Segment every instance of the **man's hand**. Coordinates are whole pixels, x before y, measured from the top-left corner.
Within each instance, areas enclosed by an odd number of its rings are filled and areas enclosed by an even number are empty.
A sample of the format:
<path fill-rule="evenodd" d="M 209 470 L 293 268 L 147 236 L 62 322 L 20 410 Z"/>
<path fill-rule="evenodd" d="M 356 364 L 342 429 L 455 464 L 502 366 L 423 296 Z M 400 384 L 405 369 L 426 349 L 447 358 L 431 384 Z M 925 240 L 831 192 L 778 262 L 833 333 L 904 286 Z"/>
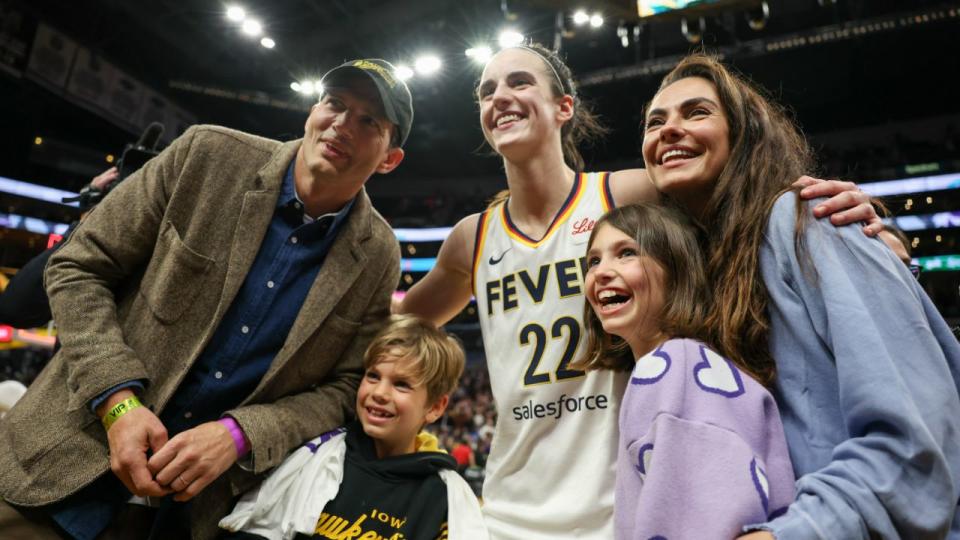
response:
<path fill-rule="evenodd" d="M 799 195 L 806 200 L 821 197 L 831 197 L 825 202 L 818 204 L 814 209 L 814 215 L 819 218 L 830 216 L 830 220 L 833 225 L 838 226 L 864 221 L 868 223 L 862 229 L 867 236 L 875 236 L 883 230 L 883 224 L 871 202 L 870 196 L 860 190 L 855 183 L 836 180 L 822 180 L 803 175 L 792 185 L 803 188 Z"/>
<path fill-rule="evenodd" d="M 111 469 L 131 493 L 142 497 L 149 496 L 159 497 L 167 494 L 171 491 L 155 481 L 147 465 L 147 451 L 152 450 L 155 454 L 167 441 L 167 431 L 157 416 L 146 407 L 137 407 L 117 418 L 107 433 L 109 445 Z M 135 395 L 131 390 L 124 389 L 112 394 L 97 410 L 97 415 L 101 418 L 116 404 Z"/>
<path fill-rule="evenodd" d="M 167 486 L 177 493 L 173 499 L 181 502 L 189 500 L 199 493 L 237 461 L 238 457 L 234 441 L 228 429 L 217 421 L 205 423 L 176 435 L 158 452 L 153 455 L 147 465 L 159 484 Z"/>

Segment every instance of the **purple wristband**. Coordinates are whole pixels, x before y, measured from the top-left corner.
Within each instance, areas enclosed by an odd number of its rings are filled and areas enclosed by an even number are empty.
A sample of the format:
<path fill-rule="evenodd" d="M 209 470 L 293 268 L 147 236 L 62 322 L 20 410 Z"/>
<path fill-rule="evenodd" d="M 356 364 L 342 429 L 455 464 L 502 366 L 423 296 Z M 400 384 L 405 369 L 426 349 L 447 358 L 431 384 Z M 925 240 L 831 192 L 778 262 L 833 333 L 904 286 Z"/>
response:
<path fill-rule="evenodd" d="M 250 450 L 250 445 L 242 429 L 233 417 L 224 417 L 217 420 L 228 429 L 234 441 L 238 459 L 244 457 Z"/>

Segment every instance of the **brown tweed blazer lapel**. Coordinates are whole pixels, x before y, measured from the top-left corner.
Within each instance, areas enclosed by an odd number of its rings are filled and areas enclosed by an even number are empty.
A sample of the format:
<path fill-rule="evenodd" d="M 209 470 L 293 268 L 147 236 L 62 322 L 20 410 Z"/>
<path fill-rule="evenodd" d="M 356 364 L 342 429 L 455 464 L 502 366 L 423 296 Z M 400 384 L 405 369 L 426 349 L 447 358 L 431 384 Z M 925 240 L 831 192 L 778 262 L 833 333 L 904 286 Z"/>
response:
<path fill-rule="evenodd" d="M 256 256 L 274 213 L 278 195 L 284 176 L 300 145 L 300 140 L 284 143 L 272 157 L 258 172 L 256 188 L 245 193 L 237 226 L 239 230 L 235 231 L 233 245 L 230 251 L 223 291 L 214 320 L 219 321 L 231 304 L 243 283 Z"/>

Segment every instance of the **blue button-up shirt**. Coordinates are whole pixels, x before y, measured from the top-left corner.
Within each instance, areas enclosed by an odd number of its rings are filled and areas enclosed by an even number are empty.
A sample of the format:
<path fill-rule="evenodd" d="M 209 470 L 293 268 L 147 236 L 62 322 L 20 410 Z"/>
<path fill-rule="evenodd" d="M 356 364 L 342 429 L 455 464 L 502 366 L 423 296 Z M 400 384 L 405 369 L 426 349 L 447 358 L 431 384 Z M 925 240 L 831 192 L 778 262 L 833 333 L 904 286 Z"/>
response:
<path fill-rule="evenodd" d="M 195 362 L 159 417 L 171 436 L 221 416 L 223 412 L 238 405 L 254 390 L 283 344 L 339 230 L 354 204 L 353 199 L 338 212 L 312 219 L 304 214 L 304 205 L 296 195 L 292 161 L 283 180 L 274 214 L 256 257 L 238 293 L 207 346 Z M 52 508 L 52 518 L 68 532 L 80 540 L 93 539 L 108 526 L 118 501 L 129 499 L 130 493 L 105 493 L 100 482 L 94 484 Z M 101 396 L 96 403 L 127 384 L 116 387 Z"/>
<path fill-rule="evenodd" d="M 204 351 L 197 360 L 160 416 L 170 435 L 220 417 L 224 411 L 236 406 L 254 390 L 283 344 L 334 240 L 337 232 L 352 207 L 352 201 L 336 214 L 328 214 L 315 220 L 305 218 L 302 202 L 297 198 L 293 181 L 293 167 L 292 163 L 285 178 L 275 213 L 257 256 L 238 294 Z"/>

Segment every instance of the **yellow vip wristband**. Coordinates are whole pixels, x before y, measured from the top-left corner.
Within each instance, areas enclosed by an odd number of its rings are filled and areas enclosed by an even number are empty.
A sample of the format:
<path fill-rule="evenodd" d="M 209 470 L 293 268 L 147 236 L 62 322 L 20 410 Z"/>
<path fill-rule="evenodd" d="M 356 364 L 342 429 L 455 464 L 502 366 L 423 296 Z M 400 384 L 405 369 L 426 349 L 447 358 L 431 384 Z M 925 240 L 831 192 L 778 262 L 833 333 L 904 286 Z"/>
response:
<path fill-rule="evenodd" d="M 112 425 L 122 416 L 132 410 L 142 406 L 142 403 L 135 396 L 122 400 L 107 412 L 101 420 L 105 430 L 109 430 Z"/>

